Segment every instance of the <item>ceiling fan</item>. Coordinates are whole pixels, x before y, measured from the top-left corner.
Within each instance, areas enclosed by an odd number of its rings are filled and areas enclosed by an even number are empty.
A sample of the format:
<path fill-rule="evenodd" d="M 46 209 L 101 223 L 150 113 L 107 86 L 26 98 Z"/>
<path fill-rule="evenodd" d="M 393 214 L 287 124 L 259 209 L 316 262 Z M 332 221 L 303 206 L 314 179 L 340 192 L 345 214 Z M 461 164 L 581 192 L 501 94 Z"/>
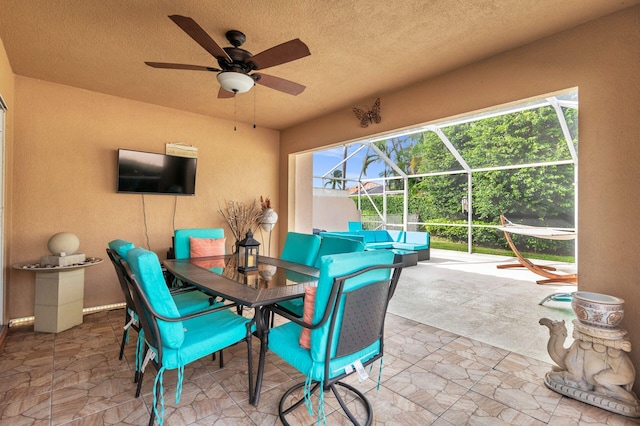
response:
<path fill-rule="evenodd" d="M 232 46 L 222 48 L 191 18 L 178 15 L 172 15 L 168 17 L 216 59 L 220 68 L 206 66 L 156 62 L 144 62 L 149 66 L 156 68 L 216 72 L 221 87 L 218 93 L 218 98 L 229 98 L 234 97 L 236 93 L 244 93 L 250 90 L 255 83 L 292 95 L 298 95 L 304 91 L 305 86 L 285 79 L 264 74 L 256 71 L 293 61 L 311 55 L 308 47 L 300 39 L 294 39 L 273 47 L 255 55 L 239 47 L 246 41 L 246 37 L 241 31 L 231 30 L 226 32 L 226 38 Z"/>

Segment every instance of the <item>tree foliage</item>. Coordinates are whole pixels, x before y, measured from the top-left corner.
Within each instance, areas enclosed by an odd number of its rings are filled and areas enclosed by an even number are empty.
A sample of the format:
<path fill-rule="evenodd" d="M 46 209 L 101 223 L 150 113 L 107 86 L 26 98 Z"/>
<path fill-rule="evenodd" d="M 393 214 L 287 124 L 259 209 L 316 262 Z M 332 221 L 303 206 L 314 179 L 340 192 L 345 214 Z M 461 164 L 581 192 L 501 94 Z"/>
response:
<path fill-rule="evenodd" d="M 472 216 L 474 224 L 499 224 L 500 214 L 532 225 L 574 227 L 574 214 L 575 194 L 573 164 L 474 171 L 472 175 Z M 456 125 L 443 129 L 444 134 L 471 169 L 479 169 L 541 163 L 572 159 L 554 109 L 550 107 L 543 107 Z M 409 211 L 418 215 L 420 222 L 465 223 L 468 214 L 462 210 L 462 199 L 468 195 L 468 174 L 436 133 L 431 130 L 404 137 L 381 142 L 376 145 L 407 174 L 416 175 L 440 172 L 462 172 L 409 178 Z M 490 228 L 488 231 L 474 230 L 474 241 L 489 245 L 504 245 L 504 237 Z M 466 227 L 435 228 L 430 231 L 453 240 L 466 239 Z M 577 136 L 577 110 L 570 109 L 563 112 L 576 146 Z M 402 196 L 395 195 L 387 197 L 387 213 L 402 213 Z M 560 242 L 532 242 L 528 239 L 525 245 L 537 245 L 539 250 L 564 251 Z M 381 159 L 374 153 L 366 158 L 364 167 Z M 381 175 L 390 176 L 395 174 L 392 168 L 386 166 Z M 382 199 L 378 197 L 373 200 L 382 212 Z M 363 214 L 372 213 L 363 202 Z"/>

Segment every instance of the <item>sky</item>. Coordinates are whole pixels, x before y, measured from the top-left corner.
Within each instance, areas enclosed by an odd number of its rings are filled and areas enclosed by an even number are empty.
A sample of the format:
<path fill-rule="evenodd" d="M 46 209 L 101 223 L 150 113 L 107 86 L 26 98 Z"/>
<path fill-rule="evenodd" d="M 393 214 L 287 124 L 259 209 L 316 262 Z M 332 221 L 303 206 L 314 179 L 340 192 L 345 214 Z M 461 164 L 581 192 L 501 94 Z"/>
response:
<path fill-rule="evenodd" d="M 313 165 L 314 187 L 323 187 L 323 183 L 318 177 L 324 175 L 343 159 L 343 146 L 313 153 Z M 347 171 L 346 175 L 348 179 L 355 179 L 347 183 L 347 187 L 356 186 L 359 178 L 363 161 L 367 153 L 367 148 L 364 148 L 348 160 L 347 165 Z M 382 164 L 378 163 L 374 163 L 369 166 L 367 173 L 363 178 L 374 178 L 379 176 L 379 174 L 383 169 Z M 361 145 L 357 144 L 349 145 L 347 155 L 351 154 Z M 339 169 L 342 170 L 342 165 Z"/>

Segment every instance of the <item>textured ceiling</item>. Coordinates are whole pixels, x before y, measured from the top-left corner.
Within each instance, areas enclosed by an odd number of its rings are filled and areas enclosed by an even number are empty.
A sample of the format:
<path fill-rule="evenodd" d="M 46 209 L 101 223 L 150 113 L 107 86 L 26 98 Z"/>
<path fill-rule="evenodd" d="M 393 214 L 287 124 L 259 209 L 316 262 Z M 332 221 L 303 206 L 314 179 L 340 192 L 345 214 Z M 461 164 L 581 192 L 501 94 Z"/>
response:
<path fill-rule="evenodd" d="M 212 1 L 176 0 L 117 1 L 113 0 L 0 0 L 0 36 L 15 74 L 225 119 L 233 120 L 236 101 L 238 122 L 254 123 L 254 101 L 257 126 L 281 129 L 339 110 L 368 105 L 378 96 L 447 71 L 516 47 L 639 3 L 635 0 L 410 0 L 392 2 L 385 0 L 218 0 Z M 217 67 L 217 62 L 166 16 L 174 14 L 192 17 L 221 46 L 228 46 L 224 35 L 227 30 L 236 29 L 245 33 L 248 39 L 242 47 L 255 54 L 291 39 L 299 38 L 308 45 L 312 56 L 264 70 L 268 74 L 294 81 L 308 87 L 301 95 L 292 96 L 261 86 L 234 99 L 217 99 L 219 86 L 214 73 L 150 68 L 143 61 L 184 63 Z"/>

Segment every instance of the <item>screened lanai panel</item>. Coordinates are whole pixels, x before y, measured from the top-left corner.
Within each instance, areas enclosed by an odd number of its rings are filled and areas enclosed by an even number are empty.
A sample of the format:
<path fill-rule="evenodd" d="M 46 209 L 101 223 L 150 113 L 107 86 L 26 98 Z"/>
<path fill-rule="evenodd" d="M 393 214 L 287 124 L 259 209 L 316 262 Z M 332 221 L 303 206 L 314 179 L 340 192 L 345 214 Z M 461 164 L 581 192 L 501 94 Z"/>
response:
<path fill-rule="evenodd" d="M 572 157 L 555 110 L 551 105 L 536 108 L 454 125 L 441 130 L 472 169 L 478 169 L 571 160 Z M 564 115 L 570 134 L 575 135 L 577 127 L 577 109 L 564 109 Z"/>
<path fill-rule="evenodd" d="M 412 171 L 408 174 L 425 174 L 442 172 L 459 171 L 464 170 L 463 166 L 456 158 L 443 142 L 441 138 L 433 131 L 423 131 L 410 135 L 413 141 L 410 162 L 413 166 Z"/>
<path fill-rule="evenodd" d="M 443 175 L 427 176 L 415 179 L 412 189 L 408 207 L 409 213 L 415 215 L 419 222 L 454 223 L 467 223 L 468 213 L 468 180 L 466 174 L 445 174 Z"/>
<path fill-rule="evenodd" d="M 575 201 L 574 168 L 572 164 L 504 170 L 495 170 L 473 173 L 473 215 L 478 221 L 491 222 L 499 225 L 499 216 L 503 214 L 516 223 L 529 225 L 562 228 L 575 228 Z"/>
<path fill-rule="evenodd" d="M 378 177 L 389 177 L 400 176 L 398 169 L 407 174 L 411 174 L 414 169 L 414 164 L 412 160 L 413 147 L 415 143 L 413 139 L 413 135 L 403 135 L 382 140 L 374 141 L 371 146 L 367 148 L 365 158 L 363 162 L 363 169 L 365 173 L 369 171 L 372 165 L 376 165 L 382 170 L 378 172 Z M 393 163 L 397 168 L 393 167 L 390 163 Z"/>

